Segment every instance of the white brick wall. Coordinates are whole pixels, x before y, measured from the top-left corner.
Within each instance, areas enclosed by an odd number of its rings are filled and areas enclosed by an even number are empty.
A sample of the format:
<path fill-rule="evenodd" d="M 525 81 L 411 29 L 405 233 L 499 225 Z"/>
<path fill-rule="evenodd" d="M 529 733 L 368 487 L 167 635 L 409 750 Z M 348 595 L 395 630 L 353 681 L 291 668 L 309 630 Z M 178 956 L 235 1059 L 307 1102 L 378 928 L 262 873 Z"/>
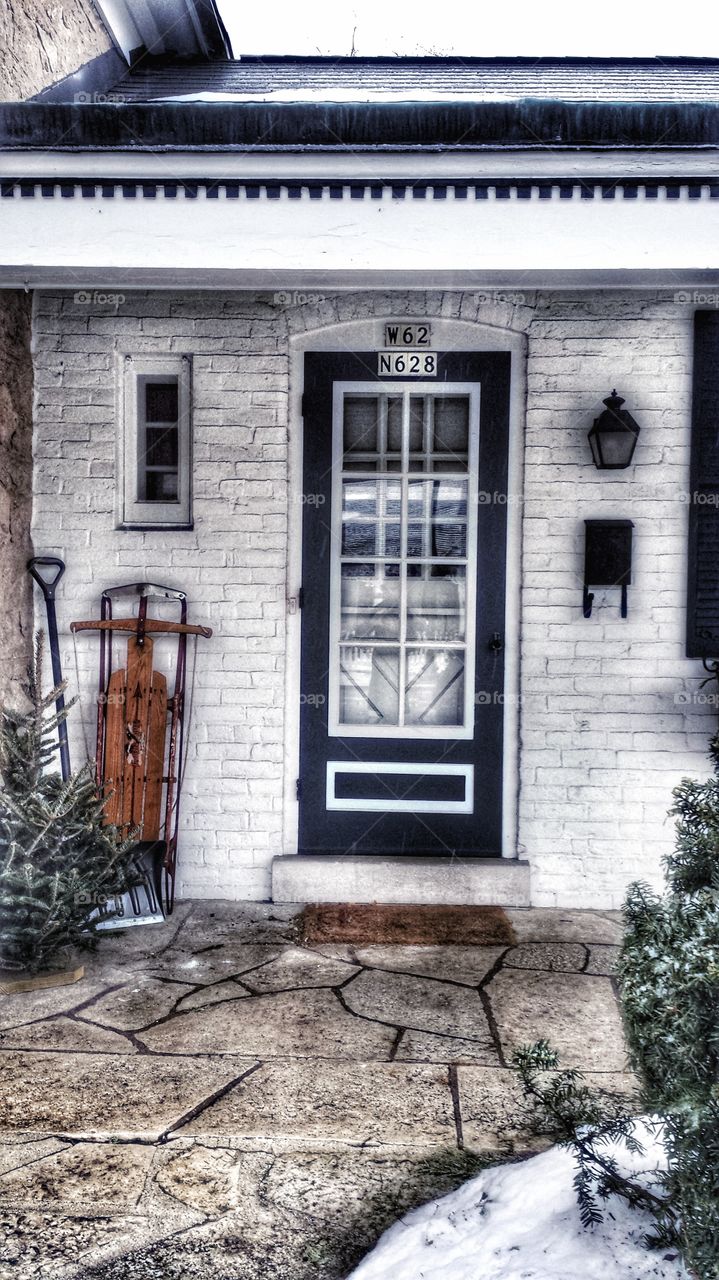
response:
<path fill-rule="evenodd" d="M 695 697 L 703 669 L 684 655 L 687 505 L 690 428 L 692 309 L 655 295 L 587 292 L 581 295 L 541 295 L 529 330 L 523 564 L 520 847 L 532 863 L 532 900 L 549 905 L 619 906 L 627 880 L 639 878 L 660 882 L 660 855 L 672 848 L 673 822 L 666 819 L 672 788 L 684 773 L 707 774 L 706 745 L 717 711 Z M 634 566 L 627 621 L 620 618 L 620 591 L 596 589 L 592 617 L 585 621 L 581 612 L 584 518 L 628 517 L 634 521 Z M 642 429 L 632 469 L 615 473 L 596 471 L 590 462 L 586 434 L 615 385 Z"/>
<path fill-rule="evenodd" d="M 227 295 L 128 294 L 119 309 L 76 305 L 70 295 L 41 295 L 35 310 L 36 409 L 34 541 L 36 549 L 56 551 L 67 561 L 67 574 L 58 604 L 64 635 L 71 619 L 97 616 L 100 591 L 107 586 L 146 578 L 188 591 L 192 619 L 214 627 L 214 638 L 200 645 L 181 822 L 178 891 L 179 895 L 268 898 L 270 860 L 281 848 L 285 564 L 286 560 L 288 356 L 283 316 L 265 300 Z M 142 352 L 191 352 L 193 360 L 194 474 L 194 531 L 139 532 L 116 530 L 114 482 L 117 432 L 115 382 L 115 348 Z M 84 636 L 78 641 L 86 718 L 91 736 L 97 639 Z M 65 672 L 73 677 L 73 652 L 69 639 L 65 645 Z M 72 744 L 76 761 L 83 757 L 77 733 Z"/>
<path fill-rule="evenodd" d="M 365 316 L 418 315 L 457 317 L 528 335 L 521 653 L 519 852 L 532 863 L 533 900 L 540 905 L 616 906 L 631 878 L 658 879 L 660 855 L 671 846 L 672 828 L 665 818 L 672 787 L 683 773 L 706 773 L 705 747 L 716 711 L 694 697 L 702 667 L 683 658 L 686 509 L 679 496 L 688 488 L 691 308 L 656 295 L 628 293 L 539 294 L 515 299 L 475 293 L 352 294 L 329 297 L 317 306 L 274 306 L 271 295 L 128 293 L 120 308 L 75 305 L 71 294 L 39 294 L 35 307 L 35 551 L 61 554 L 69 566 L 59 604 L 68 676 L 74 660 L 66 629 L 71 618 L 96 615 L 101 588 L 146 577 L 187 590 L 194 619 L 212 624 L 216 636 L 200 648 L 182 821 L 178 892 L 187 896 L 268 897 L 271 859 L 282 850 L 289 365 L 289 334 Z M 193 357 L 195 529 L 189 532 L 130 532 L 115 529 L 115 350 L 189 352 Z M 619 618 L 619 593 L 597 591 L 591 620 L 580 614 L 584 517 L 627 516 L 635 521 L 635 584 L 629 590 L 629 619 Z M 643 429 L 633 469 L 615 474 L 596 472 L 589 460 L 586 432 L 615 384 Z M 97 641 L 83 636 L 78 645 L 86 716 L 91 734 Z M 77 731 L 73 743 L 76 760 L 82 753 Z"/>

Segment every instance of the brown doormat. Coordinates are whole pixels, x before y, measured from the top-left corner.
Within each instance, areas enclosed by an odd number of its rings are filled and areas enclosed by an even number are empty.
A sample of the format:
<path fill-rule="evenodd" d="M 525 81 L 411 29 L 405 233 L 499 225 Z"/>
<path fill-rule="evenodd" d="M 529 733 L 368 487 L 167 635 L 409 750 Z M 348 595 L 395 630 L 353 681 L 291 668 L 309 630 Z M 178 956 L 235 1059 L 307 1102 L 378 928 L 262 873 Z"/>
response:
<path fill-rule="evenodd" d="M 516 943 L 516 937 L 505 911 L 497 906 L 470 906 L 367 904 L 312 904 L 305 907 L 297 919 L 301 941 L 308 944 L 341 942 L 359 944 L 450 945 L 478 946 Z"/>

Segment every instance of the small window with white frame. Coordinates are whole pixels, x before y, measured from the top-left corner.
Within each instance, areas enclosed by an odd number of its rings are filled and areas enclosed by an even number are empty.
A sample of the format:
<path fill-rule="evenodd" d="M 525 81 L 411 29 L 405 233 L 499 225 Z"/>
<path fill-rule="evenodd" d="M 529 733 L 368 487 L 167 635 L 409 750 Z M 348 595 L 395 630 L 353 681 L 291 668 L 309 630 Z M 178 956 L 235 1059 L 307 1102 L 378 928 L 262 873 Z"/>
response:
<path fill-rule="evenodd" d="M 189 356 L 137 356 L 128 354 L 123 357 L 123 411 L 121 455 L 120 525 L 129 528 L 164 527 L 189 527 L 192 523 L 191 500 L 191 361 Z"/>

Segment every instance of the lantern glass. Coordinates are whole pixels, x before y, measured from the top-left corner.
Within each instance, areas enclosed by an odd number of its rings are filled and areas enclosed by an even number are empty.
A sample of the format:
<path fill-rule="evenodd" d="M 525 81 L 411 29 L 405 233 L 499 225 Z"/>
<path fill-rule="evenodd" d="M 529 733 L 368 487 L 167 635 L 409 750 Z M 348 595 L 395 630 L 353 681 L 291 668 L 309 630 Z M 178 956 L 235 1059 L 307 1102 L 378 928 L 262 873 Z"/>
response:
<path fill-rule="evenodd" d="M 640 429 L 629 413 L 621 408 L 625 401 L 614 391 L 603 402 L 607 407 L 594 423 L 588 437 L 595 466 L 599 469 L 624 469 L 630 465 L 635 449 Z"/>

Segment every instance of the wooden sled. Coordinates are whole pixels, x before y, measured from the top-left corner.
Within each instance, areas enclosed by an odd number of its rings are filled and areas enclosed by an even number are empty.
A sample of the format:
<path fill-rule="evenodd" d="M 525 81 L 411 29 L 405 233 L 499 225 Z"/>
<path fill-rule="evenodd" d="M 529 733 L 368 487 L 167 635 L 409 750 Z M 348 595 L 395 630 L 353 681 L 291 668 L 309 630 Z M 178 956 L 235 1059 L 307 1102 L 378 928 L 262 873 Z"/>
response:
<path fill-rule="evenodd" d="M 116 825 L 122 836 L 136 839 L 138 858 L 146 872 L 145 894 L 151 916 L 154 896 L 164 903 L 165 915 L 173 910 L 180 794 L 184 756 L 187 635 L 210 638 L 212 629 L 187 623 L 187 601 L 185 593 L 151 583 L 138 583 L 108 589 L 101 594 L 101 619 L 71 623 L 71 632 L 100 631 L 100 659 L 96 763 L 98 787 L 106 798 L 106 823 Z M 165 674 L 154 669 L 154 636 L 176 641 L 174 687 L 170 694 Z M 180 618 L 176 623 L 147 616 L 148 602 L 154 601 L 179 605 Z M 134 596 L 139 602 L 136 617 L 112 618 L 113 602 L 123 596 Z M 113 669 L 113 636 L 127 633 L 126 667 Z M 125 905 L 128 914 L 146 918 L 136 891 Z"/>

